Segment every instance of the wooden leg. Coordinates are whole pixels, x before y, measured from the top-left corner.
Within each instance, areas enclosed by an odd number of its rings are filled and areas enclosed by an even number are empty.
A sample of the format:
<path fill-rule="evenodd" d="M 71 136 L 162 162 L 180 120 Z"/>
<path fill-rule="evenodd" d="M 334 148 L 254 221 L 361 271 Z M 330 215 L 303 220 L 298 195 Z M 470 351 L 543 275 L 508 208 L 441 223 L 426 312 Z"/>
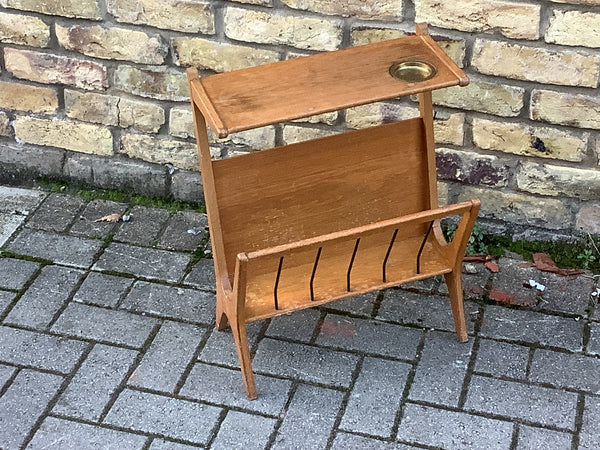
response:
<path fill-rule="evenodd" d="M 223 305 L 223 300 L 217 296 L 216 307 L 216 328 L 221 331 L 227 328 L 229 324 L 227 316 L 225 313 Z"/>
<path fill-rule="evenodd" d="M 465 319 L 463 300 L 461 273 L 460 271 L 454 270 L 454 271 L 445 275 L 445 279 L 448 287 L 457 337 L 459 342 L 467 342 L 468 338 Z"/>
<path fill-rule="evenodd" d="M 250 352 L 247 337 L 245 324 L 240 324 L 237 320 L 231 322 L 231 326 L 240 365 L 244 382 L 246 394 L 251 401 L 257 398 L 255 382 L 251 364 Z"/>

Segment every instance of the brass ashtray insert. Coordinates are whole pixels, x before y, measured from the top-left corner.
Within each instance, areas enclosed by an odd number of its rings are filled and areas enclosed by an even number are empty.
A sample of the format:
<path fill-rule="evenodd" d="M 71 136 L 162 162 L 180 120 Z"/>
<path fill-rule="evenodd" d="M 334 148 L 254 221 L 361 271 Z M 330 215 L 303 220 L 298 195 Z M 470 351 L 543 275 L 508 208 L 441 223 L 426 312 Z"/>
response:
<path fill-rule="evenodd" d="M 429 63 L 423 61 L 413 60 L 398 62 L 390 66 L 389 71 L 391 76 L 399 80 L 411 83 L 424 81 L 429 79 L 436 75 L 437 71 L 435 67 Z"/>

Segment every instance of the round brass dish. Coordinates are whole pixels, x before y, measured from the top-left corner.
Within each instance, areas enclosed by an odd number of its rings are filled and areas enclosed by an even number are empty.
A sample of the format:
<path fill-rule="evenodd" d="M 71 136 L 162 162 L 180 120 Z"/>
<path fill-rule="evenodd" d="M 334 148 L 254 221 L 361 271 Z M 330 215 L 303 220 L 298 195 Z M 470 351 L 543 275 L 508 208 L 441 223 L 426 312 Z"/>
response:
<path fill-rule="evenodd" d="M 406 61 L 395 63 L 388 69 L 391 76 L 402 81 L 411 83 L 424 81 L 433 77 L 438 71 L 429 63 L 422 61 L 413 60 L 411 61 Z"/>

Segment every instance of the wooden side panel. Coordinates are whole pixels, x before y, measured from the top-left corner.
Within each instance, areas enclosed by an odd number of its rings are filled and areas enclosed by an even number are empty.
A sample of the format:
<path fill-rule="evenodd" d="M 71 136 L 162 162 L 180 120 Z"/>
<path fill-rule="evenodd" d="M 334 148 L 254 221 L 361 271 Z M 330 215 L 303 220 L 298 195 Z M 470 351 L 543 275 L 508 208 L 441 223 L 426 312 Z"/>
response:
<path fill-rule="evenodd" d="M 423 120 L 419 118 L 263 151 L 213 162 L 215 185 L 220 215 L 228 268 L 234 267 L 237 253 L 254 251 L 393 218 L 428 209 L 427 166 L 423 135 Z"/>

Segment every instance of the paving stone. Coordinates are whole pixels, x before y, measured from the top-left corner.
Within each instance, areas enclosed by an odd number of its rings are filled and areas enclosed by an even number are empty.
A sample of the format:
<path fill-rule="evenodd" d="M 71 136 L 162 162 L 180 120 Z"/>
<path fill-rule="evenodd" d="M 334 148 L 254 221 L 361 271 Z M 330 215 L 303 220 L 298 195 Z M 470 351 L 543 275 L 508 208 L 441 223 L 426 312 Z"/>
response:
<path fill-rule="evenodd" d="M 548 426 L 553 426 L 569 430 L 573 430 L 575 426 L 575 417 L 577 401 L 577 394 L 544 387 L 527 385 L 516 382 L 501 380 L 475 375 L 471 380 L 464 409 L 504 416 L 511 420 L 515 418 Z"/>
<path fill-rule="evenodd" d="M 525 379 L 527 366 L 529 355 L 529 348 L 523 346 L 517 345 L 485 339 L 482 339 L 479 344 L 474 370 L 480 372 L 497 376 L 502 376 L 519 379 Z"/>
<path fill-rule="evenodd" d="M 17 290 L 22 288 L 25 284 L 38 269 L 40 264 L 34 262 L 9 258 L 0 258 L 0 288 L 13 289 Z"/>
<path fill-rule="evenodd" d="M 0 212 L 9 213 L 19 212 L 21 215 L 26 216 L 37 207 L 48 194 L 46 192 L 5 186 L 0 186 Z"/>
<path fill-rule="evenodd" d="M 0 247 L 2 247 L 25 221 L 25 217 L 20 214 L 10 213 L 0 213 Z"/>
<path fill-rule="evenodd" d="M 183 275 L 186 267 L 191 259 L 191 255 L 149 248 L 138 247 L 117 243 L 111 243 L 104 252 L 94 266 L 93 269 L 127 273 L 151 279 L 158 279 L 173 282 L 177 282 Z"/>
<path fill-rule="evenodd" d="M 118 226 L 117 222 L 97 221 L 97 220 L 111 214 L 118 214 L 122 215 L 127 210 L 128 205 L 121 203 L 105 200 L 98 199 L 90 202 L 85 208 L 79 217 L 70 228 L 69 233 L 71 234 L 90 237 L 104 237 L 113 231 Z"/>
<path fill-rule="evenodd" d="M 84 205 L 85 201 L 79 197 L 63 194 L 52 193 L 48 196 L 42 204 L 35 212 L 28 221 L 27 226 L 33 228 L 41 230 L 57 232 L 64 232 Z"/>
<path fill-rule="evenodd" d="M 198 261 L 185 279 L 185 283 L 201 289 L 215 291 L 216 289 L 216 282 L 213 259 L 207 258 L 203 258 Z"/>
<path fill-rule="evenodd" d="M 12 302 L 16 294 L 6 291 L 0 291 L 0 316 L 1 316 Z"/>
<path fill-rule="evenodd" d="M 178 287 L 173 287 L 146 282 L 136 282 L 130 292 L 122 303 L 121 307 L 132 311 L 142 312 L 206 324 L 213 324 L 215 319 L 215 295 L 211 293 Z"/>
<path fill-rule="evenodd" d="M 198 358 L 202 361 L 239 368 L 239 362 L 232 334 L 229 328 L 221 332 L 214 327 Z M 248 339 L 249 345 L 252 348 L 255 344 L 264 322 L 260 321 L 251 323 L 246 326 L 246 331 Z"/>
<path fill-rule="evenodd" d="M 461 412 L 448 411 L 426 406 L 410 404 L 405 405 L 396 440 L 437 447 L 450 448 L 454 450 L 470 450 L 474 448 L 481 450 L 492 450 L 509 449 L 511 444 L 513 429 L 513 423 L 468 414 Z"/>
<path fill-rule="evenodd" d="M 344 394 L 340 391 L 301 384 L 297 389 L 292 400 L 283 417 L 283 421 L 278 431 L 272 449 L 278 450 L 289 449 L 312 449 L 316 450 L 325 448 L 335 422 Z"/>
<path fill-rule="evenodd" d="M 56 314 L 64 306 L 73 290 L 83 275 L 82 271 L 50 265 L 44 267 L 40 274 L 18 301 L 9 313 L 5 320 L 6 324 L 14 324 L 39 329 L 44 329 L 48 327 Z"/>
<path fill-rule="evenodd" d="M 74 266 L 80 268 L 88 268 L 92 263 L 96 254 L 102 246 L 102 241 L 72 236 L 64 236 L 37 230 L 25 229 L 7 246 L 7 250 L 17 254 L 30 256 L 40 258 L 64 265 Z"/>
<path fill-rule="evenodd" d="M 358 316 L 371 317 L 373 312 L 378 294 L 376 291 L 368 293 L 329 303 L 321 307 L 327 310 L 340 311 L 350 313 Z"/>
<path fill-rule="evenodd" d="M 600 398 L 594 397 L 586 396 L 584 402 L 584 409 L 582 425 L 580 436 L 580 442 L 579 449 L 594 450 L 600 448 L 600 428 L 598 425 L 600 414 Z"/>
<path fill-rule="evenodd" d="M 73 301 L 108 307 L 115 307 L 133 283 L 134 279 L 94 272 L 90 272 L 75 295 Z"/>
<path fill-rule="evenodd" d="M 596 323 L 590 323 L 590 339 L 588 343 L 587 350 L 589 354 L 596 355 L 600 355 L 600 324 Z"/>
<path fill-rule="evenodd" d="M 405 363 L 366 357 L 364 361 L 359 375 L 350 395 L 344 415 L 340 424 L 340 428 L 347 431 L 357 432 L 384 437 L 388 437 L 392 434 L 396 413 L 400 405 L 401 400 L 411 366 Z"/>
<path fill-rule="evenodd" d="M 545 310 L 563 312 L 576 314 L 582 316 L 586 316 L 589 306 L 589 301 L 594 290 L 595 283 L 592 278 L 585 276 L 571 276 L 565 277 L 550 273 L 543 273 L 538 277 L 543 281 L 538 281 L 547 287 L 542 295 L 542 299 L 537 306 Z"/>
<path fill-rule="evenodd" d="M 261 450 L 265 448 L 270 436 L 273 431 L 276 421 L 275 419 L 260 416 L 236 411 L 229 411 L 221 425 L 218 433 L 211 447 L 215 449 L 232 449 L 236 448 L 248 450 Z"/>
<path fill-rule="evenodd" d="M 143 449 L 146 440 L 145 436 L 138 435 L 91 425 L 69 421 L 52 417 L 47 417 L 42 424 L 27 447 L 26 450 L 43 450 L 51 448 L 59 448 L 62 450 L 74 450 L 103 448 L 104 449 Z"/>
<path fill-rule="evenodd" d="M 425 295 L 396 289 L 384 291 L 384 298 L 377 315 L 377 319 L 386 320 L 440 330 L 449 331 L 455 330 L 451 307 L 449 298 L 435 295 Z M 474 330 L 474 324 L 478 316 L 478 306 L 470 302 L 465 302 L 464 305 L 467 331 L 472 334 Z"/>
<path fill-rule="evenodd" d="M 12 376 L 16 370 L 16 368 L 2 364 L 0 364 L 0 391 L 2 390 L 8 381 Z"/>
<path fill-rule="evenodd" d="M 240 370 L 233 370 L 201 363 L 197 363 L 193 368 L 180 392 L 181 396 L 195 399 L 206 402 L 240 408 L 273 416 L 278 416 L 286 403 L 292 382 L 261 375 L 255 375 L 258 396 L 257 400 L 248 400 L 244 391 L 242 376 Z"/>
<path fill-rule="evenodd" d="M 84 342 L 23 330 L 6 327 L 0 327 L 0 360 L 12 364 L 35 367 L 44 370 L 51 370 L 63 373 L 70 373 L 88 345 Z"/>
<path fill-rule="evenodd" d="M 522 285 L 531 279 L 540 282 L 540 272 L 536 269 L 532 267 L 519 267 L 522 261 L 502 257 L 498 262 L 500 271 L 493 277 L 491 286 L 490 295 L 491 299 L 505 303 L 526 306 L 536 306 L 540 298 L 540 293 L 535 289 L 527 288 Z"/>
<path fill-rule="evenodd" d="M 206 444 L 210 437 L 212 431 L 218 421 L 221 409 L 216 407 L 164 396 L 126 389 L 121 393 L 105 419 L 105 423 L 143 432 L 157 434 L 163 436 L 199 444 Z"/>
<path fill-rule="evenodd" d="M 425 279 L 409 282 L 401 285 L 402 289 L 419 293 L 424 294 L 431 294 L 436 288 L 439 284 L 441 280 L 437 277 L 430 277 Z"/>
<path fill-rule="evenodd" d="M 169 222 L 158 243 L 158 247 L 172 250 L 191 251 L 195 250 L 205 238 L 207 233 L 208 222 L 206 214 L 189 211 L 178 211 L 170 218 Z"/>
<path fill-rule="evenodd" d="M 520 424 L 519 429 L 518 441 L 516 449 L 519 450 L 537 450 L 546 448 L 547 449 L 551 448 L 557 450 L 570 450 L 572 447 L 572 441 L 573 437 L 571 434 L 547 429 L 533 427 Z"/>
<path fill-rule="evenodd" d="M 264 339 L 260 343 L 253 362 L 253 366 L 256 371 L 287 377 L 295 378 L 322 384 L 340 387 L 348 387 L 350 383 L 352 374 L 358 360 L 358 356 L 346 353 L 299 344 L 280 341 L 272 339 Z"/>
<path fill-rule="evenodd" d="M 472 342 L 463 343 L 457 342 L 455 336 L 449 333 L 431 332 L 427 334 L 422 354 L 409 394 L 409 399 L 424 401 L 457 407 L 471 353 L 472 347 Z"/>
<path fill-rule="evenodd" d="M 483 264 L 473 264 L 477 272 L 473 274 L 467 273 L 462 273 L 462 280 L 463 296 L 464 300 L 477 300 L 482 299 L 487 291 L 486 285 L 487 286 L 492 276 L 491 272 L 485 268 Z M 437 293 L 447 296 L 449 293 L 446 282 L 442 280 L 437 289 Z"/>
<path fill-rule="evenodd" d="M 537 349 L 534 354 L 529 377 L 531 381 L 542 383 L 546 383 L 558 387 L 566 387 L 590 392 L 596 394 L 600 394 L 600 380 L 598 376 L 600 372 L 600 359 L 583 355 L 562 353 L 547 350 Z"/>
<path fill-rule="evenodd" d="M 484 315 L 483 325 L 480 332 L 480 336 L 518 341 L 564 348 L 573 351 L 581 351 L 583 344 L 583 321 L 577 321 L 571 318 L 559 317 L 526 310 L 516 310 L 498 306 L 487 306 Z"/>
<path fill-rule="evenodd" d="M 52 327 L 52 331 L 89 339 L 117 344 L 127 345 L 140 348 L 149 336 L 158 321 L 152 318 L 140 316 L 122 311 L 109 310 L 97 307 L 74 303 L 70 303 Z"/>
<path fill-rule="evenodd" d="M 0 448 L 11 449 L 19 448 L 28 434 L 31 428 L 42 414 L 49 403 L 57 392 L 64 379 L 60 376 L 51 374 L 36 372 L 32 370 L 25 369 L 18 374 L 6 392 L 0 399 Z"/>
<path fill-rule="evenodd" d="M 280 337 L 300 341 L 306 343 L 310 341 L 317 327 L 321 313 L 315 309 L 307 309 L 276 317 L 272 319 L 265 334 L 271 337 Z"/>
<path fill-rule="evenodd" d="M 423 334 L 422 330 L 379 322 L 374 320 L 360 319 L 328 314 L 320 327 L 320 331 L 316 341 L 317 344 L 347 350 L 358 351 L 362 353 L 374 354 L 408 360 L 413 360 L 416 356 L 417 347 Z"/>
<path fill-rule="evenodd" d="M 148 450 L 197 450 L 199 447 L 168 441 L 161 439 L 154 439 Z"/>
<path fill-rule="evenodd" d="M 405 450 L 416 449 L 417 447 L 407 445 L 393 442 L 389 442 L 342 432 L 337 434 L 331 448 L 333 450 Z"/>
<path fill-rule="evenodd" d="M 122 223 L 115 235 L 114 240 L 126 242 L 141 245 L 148 246 L 157 240 L 159 232 L 163 229 L 170 215 L 169 211 L 162 209 L 151 208 L 142 206 L 134 206 L 130 212 L 131 220 L 127 222 Z"/>
<path fill-rule="evenodd" d="M 137 355 L 137 351 L 99 344 L 96 344 L 59 399 L 53 409 L 55 413 L 92 421 L 98 421 L 102 412 L 116 389 L 127 374 Z"/>
<path fill-rule="evenodd" d="M 192 359 L 197 347 L 208 330 L 187 324 L 165 321 L 140 363 L 129 380 L 129 384 L 136 386 L 158 391 L 173 392 L 184 371 Z"/>

